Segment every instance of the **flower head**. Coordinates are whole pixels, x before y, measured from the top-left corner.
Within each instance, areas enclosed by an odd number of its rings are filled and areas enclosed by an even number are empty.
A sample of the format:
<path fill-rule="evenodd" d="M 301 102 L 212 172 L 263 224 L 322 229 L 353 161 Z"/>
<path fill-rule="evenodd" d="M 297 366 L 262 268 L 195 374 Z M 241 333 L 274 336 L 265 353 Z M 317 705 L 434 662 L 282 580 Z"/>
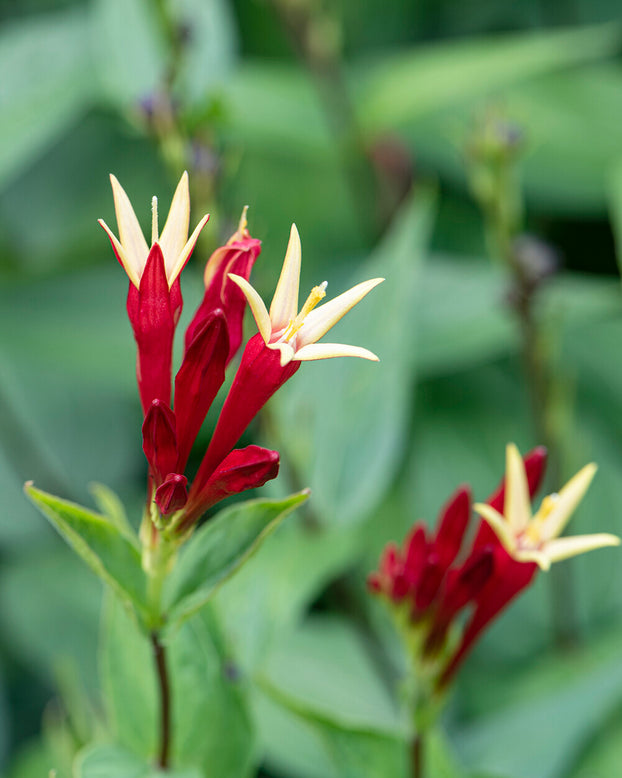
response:
<path fill-rule="evenodd" d="M 167 219 L 161 235 L 158 231 L 157 197 L 152 198 L 152 225 L 151 248 L 157 243 L 160 247 L 163 255 L 167 281 L 170 288 L 189 259 L 201 231 L 209 219 L 208 215 L 204 216 L 188 240 L 190 206 L 188 174 L 184 172 L 175 191 Z M 110 175 L 119 235 L 119 240 L 101 218 L 99 222 L 109 236 L 114 252 L 134 286 L 138 288 L 145 268 L 150 251 L 137 218 L 126 193 L 114 175 Z"/>
<path fill-rule="evenodd" d="M 588 464 L 581 470 L 556 494 L 551 494 L 544 498 L 538 511 L 532 516 L 527 478 L 523 461 L 515 444 L 508 444 L 506 451 L 506 485 L 503 512 L 487 504 L 477 504 L 473 507 L 489 524 L 510 556 L 518 562 L 535 562 L 542 570 L 548 570 L 552 563 L 601 547 L 619 545 L 620 539 L 613 535 L 604 533 L 563 538 L 559 537 L 585 494 L 596 471 L 595 464 Z"/>
<path fill-rule="evenodd" d="M 325 296 L 326 282 L 313 288 L 302 308 L 298 312 L 298 302 L 301 260 L 301 246 L 298 232 L 294 223 L 291 229 L 290 237 L 282 270 L 269 311 L 260 296 L 247 280 L 230 272 L 229 277 L 240 287 L 248 302 L 262 337 L 268 348 L 280 351 L 280 362 L 282 367 L 292 361 L 305 361 L 344 356 L 352 356 L 378 361 L 378 357 L 370 351 L 361 347 L 339 344 L 317 343 L 343 316 L 384 279 L 377 278 L 359 284 L 320 307 L 316 307 Z"/>

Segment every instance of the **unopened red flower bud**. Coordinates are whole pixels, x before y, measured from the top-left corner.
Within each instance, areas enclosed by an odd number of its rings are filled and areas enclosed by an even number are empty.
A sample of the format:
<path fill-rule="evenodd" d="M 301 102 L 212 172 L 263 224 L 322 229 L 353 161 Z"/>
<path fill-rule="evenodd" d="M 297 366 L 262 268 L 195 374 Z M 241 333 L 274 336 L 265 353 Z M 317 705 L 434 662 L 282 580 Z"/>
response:
<path fill-rule="evenodd" d="M 165 516 L 180 510 L 186 505 L 187 499 L 187 478 L 180 474 L 173 473 L 168 475 L 166 479 L 156 491 L 155 500 L 161 512 Z"/>

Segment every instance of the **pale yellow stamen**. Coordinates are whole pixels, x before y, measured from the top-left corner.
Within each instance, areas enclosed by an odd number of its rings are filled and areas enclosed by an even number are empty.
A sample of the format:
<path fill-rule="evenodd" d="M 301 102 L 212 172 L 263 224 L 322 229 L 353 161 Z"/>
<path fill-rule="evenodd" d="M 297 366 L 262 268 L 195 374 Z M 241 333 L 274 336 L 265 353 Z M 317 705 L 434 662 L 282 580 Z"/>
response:
<path fill-rule="evenodd" d="M 155 244 L 159 240 L 158 223 L 158 201 L 156 196 L 152 196 L 152 226 L 151 241 L 151 245 Z"/>
<path fill-rule="evenodd" d="M 318 286 L 313 287 L 309 295 L 302 308 L 294 320 L 290 323 L 282 337 L 282 340 L 288 340 L 294 336 L 302 326 L 306 317 L 326 295 L 327 280 Z"/>
<path fill-rule="evenodd" d="M 530 545 L 538 546 L 542 541 L 541 532 L 542 526 L 547 518 L 555 507 L 559 497 L 558 493 L 553 493 L 544 497 L 540 507 L 536 514 L 533 518 L 523 536 L 528 540 Z"/>

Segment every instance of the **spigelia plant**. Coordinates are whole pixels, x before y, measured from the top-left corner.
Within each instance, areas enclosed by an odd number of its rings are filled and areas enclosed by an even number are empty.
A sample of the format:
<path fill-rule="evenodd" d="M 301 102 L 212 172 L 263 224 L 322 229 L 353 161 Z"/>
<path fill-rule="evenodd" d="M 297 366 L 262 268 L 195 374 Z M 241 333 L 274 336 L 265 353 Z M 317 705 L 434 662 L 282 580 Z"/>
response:
<path fill-rule="evenodd" d="M 470 488 L 462 485 L 451 497 L 441 511 L 435 533 L 428 530 L 423 522 L 416 523 L 400 548 L 392 542 L 384 549 L 378 570 L 368 577 L 368 589 L 384 598 L 394 618 L 412 669 L 412 675 L 406 683 L 406 693 L 413 730 L 412 745 L 412 774 L 417 778 L 425 775 L 423 748 L 426 733 L 436 720 L 450 686 L 463 662 L 487 626 L 533 581 L 538 569 L 548 570 L 552 563 L 595 549 L 620 544 L 619 537 L 605 533 L 559 538 L 585 494 L 596 471 L 595 464 L 586 465 L 559 492 L 545 497 L 536 513 L 532 516 L 531 503 L 542 482 L 546 463 L 546 450 L 540 446 L 522 458 L 515 445 L 509 444 L 506 451 L 506 473 L 498 489 L 483 503 L 475 503 L 474 510 L 482 517 L 472 539 L 468 539 L 472 500 Z"/>
<path fill-rule="evenodd" d="M 151 642 L 159 688 L 159 732 L 157 752 L 151 755 L 161 768 L 169 768 L 176 741 L 189 735 L 175 730 L 173 712 L 186 702 L 176 698 L 167 660 L 167 634 L 209 601 L 219 585 L 232 575 L 281 520 L 308 497 L 308 489 L 282 500 L 258 500 L 236 504 L 199 524 L 206 512 L 227 497 L 260 487 L 279 473 L 279 452 L 253 444 L 237 449 L 236 445 L 265 403 L 305 362 L 348 355 L 374 361 L 377 355 L 361 347 L 317 342 L 382 280 L 378 278 L 360 284 L 321 306 L 327 282 L 314 288 L 299 312 L 297 308 L 302 246 L 295 225 L 292 229 L 283 266 L 269 312 L 248 280 L 261 249 L 260 241 L 250 236 L 244 209 L 237 231 L 210 257 L 204 272 L 204 296 L 185 333 L 183 356 L 173 379 L 173 345 L 183 303 L 179 278 L 209 217 L 204 215 L 188 239 L 190 212 L 188 176 L 184 173 L 177 187 L 164 228 L 159 232 L 157 199 L 153 197 L 151 241 L 148 245 L 127 195 L 115 177 L 111 178 L 119 237 L 100 221 L 129 280 L 127 311 L 137 345 L 137 383 L 143 415 L 142 445 L 147 465 L 146 497 L 139 531 L 118 512 L 100 515 L 27 485 L 25 491 L 70 544 L 125 603 L 144 636 Z M 248 300 L 260 332 L 247 342 L 206 450 L 194 475 L 188 471 L 189 456 L 206 417 L 225 379 L 227 369 L 243 343 L 243 318 Z"/>

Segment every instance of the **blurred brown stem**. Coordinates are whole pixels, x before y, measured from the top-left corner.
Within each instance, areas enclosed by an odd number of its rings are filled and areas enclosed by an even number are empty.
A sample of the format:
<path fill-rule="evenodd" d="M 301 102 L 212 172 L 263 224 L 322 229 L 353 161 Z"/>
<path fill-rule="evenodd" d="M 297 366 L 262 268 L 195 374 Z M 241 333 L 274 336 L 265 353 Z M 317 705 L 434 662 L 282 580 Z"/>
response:
<path fill-rule="evenodd" d="M 412 778 L 423 778 L 424 774 L 424 743 L 422 733 L 418 733 L 412 738 L 411 749 L 411 756 Z"/>
<path fill-rule="evenodd" d="M 160 641 L 158 632 L 153 631 L 151 635 L 151 640 L 155 662 L 160 695 L 160 737 L 158 761 L 158 766 L 166 770 L 169 766 L 171 733 L 171 703 L 170 686 L 165 647 Z"/>

